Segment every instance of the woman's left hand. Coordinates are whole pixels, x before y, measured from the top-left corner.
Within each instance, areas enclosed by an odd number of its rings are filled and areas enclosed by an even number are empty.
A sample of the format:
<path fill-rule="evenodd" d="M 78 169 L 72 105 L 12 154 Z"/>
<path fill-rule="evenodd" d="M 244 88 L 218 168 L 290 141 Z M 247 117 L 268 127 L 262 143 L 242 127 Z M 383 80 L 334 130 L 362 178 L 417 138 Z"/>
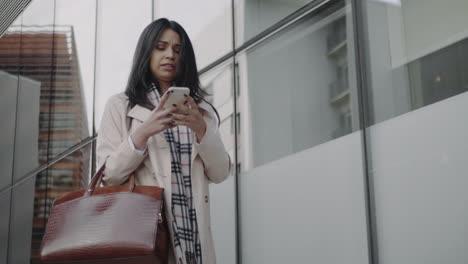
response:
<path fill-rule="evenodd" d="M 202 111 L 195 102 L 193 98 L 187 95 L 183 104 L 177 104 L 176 107 L 177 108 L 176 112 L 172 114 L 173 116 L 173 124 L 186 126 L 196 133 L 198 143 L 200 142 L 205 134 L 206 130 L 206 123 L 203 118 Z"/>

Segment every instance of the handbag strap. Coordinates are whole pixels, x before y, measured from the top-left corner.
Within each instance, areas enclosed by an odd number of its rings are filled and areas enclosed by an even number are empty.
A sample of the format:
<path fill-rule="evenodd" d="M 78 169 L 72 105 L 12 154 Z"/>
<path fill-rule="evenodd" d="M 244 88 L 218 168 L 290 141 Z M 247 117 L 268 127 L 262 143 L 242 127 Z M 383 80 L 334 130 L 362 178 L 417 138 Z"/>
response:
<path fill-rule="evenodd" d="M 92 179 L 84 195 L 85 197 L 90 196 L 91 196 L 94 191 L 97 185 L 99 187 L 102 181 L 103 174 L 105 167 L 105 162 L 104 162 L 95 174 Z M 129 177 L 128 185 L 129 187 L 129 192 L 133 192 L 133 191 L 135 187 L 135 176 L 133 172 Z"/>

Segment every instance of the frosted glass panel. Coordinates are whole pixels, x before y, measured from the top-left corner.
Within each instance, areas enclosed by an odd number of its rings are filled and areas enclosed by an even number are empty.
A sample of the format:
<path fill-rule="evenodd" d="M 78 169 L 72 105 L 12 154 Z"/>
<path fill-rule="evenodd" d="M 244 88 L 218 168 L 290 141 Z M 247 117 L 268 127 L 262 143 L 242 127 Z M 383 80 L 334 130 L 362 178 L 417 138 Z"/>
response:
<path fill-rule="evenodd" d="M 468 185 L 468 145 L 467 141 L 468 125 L 466 121 L 468 100 L 468 92 L 378 124 L 370 128 L 372 161 L 375 190 L 377 225 L 377 235 L 379 248 L 380 264 L 396 263 L 405 264 L 468 263 L 467 233 L 468 213 L 467 208 L 468 194 L 466 190 Z"/>
<path fill-rule="evenodd" d="M 366 218 L 364 197 L 361 143 L 361 133 L 357 132 L 341 138 L 289 156 L 285 158 L 254 169 L 240 176 L 240 218 L 242 263 L 268 263 L 272 264 L 301 263 L 341 264 L 346 263 L 368 263 L 367 255 Z"/>

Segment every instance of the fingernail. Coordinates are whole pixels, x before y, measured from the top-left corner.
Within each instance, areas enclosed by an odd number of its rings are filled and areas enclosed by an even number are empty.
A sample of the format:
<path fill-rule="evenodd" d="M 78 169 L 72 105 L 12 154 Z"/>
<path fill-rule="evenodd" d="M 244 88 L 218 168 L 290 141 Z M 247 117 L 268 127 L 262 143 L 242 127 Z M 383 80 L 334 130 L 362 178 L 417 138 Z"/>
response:
<path fill-rule="evenodd" d="M 172 105 L 175 107 L 178 105 L 174 104 Z"/>
<path fill-rule="evenodd" d="M 189 95 L 185 94 L 183 95 L 186 97 Z"/>
<path fill-rule="evenodd" d="M 171 114 L 170 112 L 167 116 L 169 117 L 173 115 Z"/>
<path fill-rule="evenodd" d="M 185 101 L 184 104 L 187 104 L 188 102 L 189 101 Z"/>

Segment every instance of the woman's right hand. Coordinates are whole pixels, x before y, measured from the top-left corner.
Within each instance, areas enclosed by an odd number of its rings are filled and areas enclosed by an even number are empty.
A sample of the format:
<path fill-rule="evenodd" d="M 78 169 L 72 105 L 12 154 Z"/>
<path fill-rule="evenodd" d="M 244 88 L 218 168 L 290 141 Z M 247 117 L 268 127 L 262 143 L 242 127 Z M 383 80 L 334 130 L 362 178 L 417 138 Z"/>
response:
<path fill-rule="evenodd" d="M 164 109 L 164 105 L 169 97 L 168 93 L 165 92 L 158 105 L 151 113 L 148 119 L 144 121 L 142 125 L 137 128 L 131 135 L 131 138 L 135 147 L 140 150 L 144 149 L 149 138 L 150 137 L 163 131 L 170 128 L 174 127 L 175 125 L 172 121 L 174 120 L 172 114 L 178 109 L 172 105 L 170 108 Z"/>

